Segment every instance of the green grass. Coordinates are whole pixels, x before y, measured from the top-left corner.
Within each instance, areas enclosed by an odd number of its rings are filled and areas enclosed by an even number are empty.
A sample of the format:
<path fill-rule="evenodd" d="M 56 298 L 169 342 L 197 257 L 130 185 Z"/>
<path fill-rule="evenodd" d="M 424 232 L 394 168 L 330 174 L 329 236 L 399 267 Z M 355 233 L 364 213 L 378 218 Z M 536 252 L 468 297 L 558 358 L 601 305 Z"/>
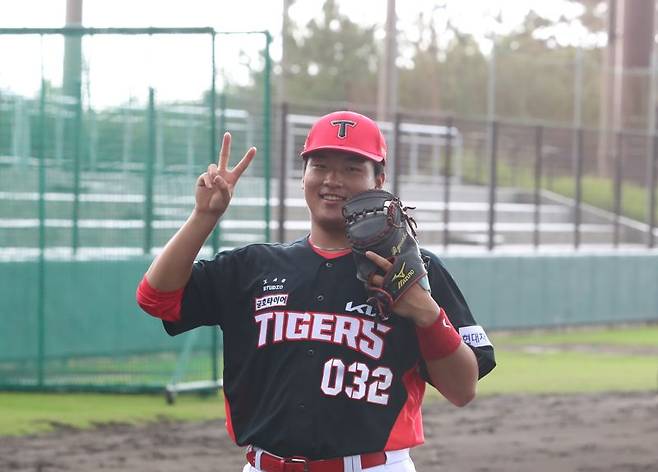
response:
<path fill-rule="evenodd" d="M 92 394 L 0 393 L 0 435 L 24 435 L 52 431 L 55 425 L 66 425 L 78 428 L 88 428 L 100 423 L 127 423 L 136 424 L 165 419 L 188 421 L 224 418 L 223 396 L 213 395 L 205 397 L 193 394 L 179 395 L 174 406 L 166 404 L 163 395 L 116 395 Z"/>
<path fill-rule="evenodd" d="M 491 338 L 496 348 L 497 368 L 480 382 L 479 388 L 480 394 L 526 393 L 578 393 L 608 391 L 645 391 L 658 389 L 658 355 L 634 355 L 617 352 L 606 352 L 605 347 L 616 348 L 655 348 L 658 354 L 658 325 L 614 328 L 575 328 L 564 331 L 505 333 L 492 333 Z M 558 349 L 569 345 L 588 345 L 601 347 L 600 352 L 572 352 Z M 519 346 L 541 347 L 545 349 L 530 352 L 519 351 Z"/>
<path fill-rule="evenodd" d="M 574 352 L 550 348 L 570 344 L 587 344 L 616 347 L 637 346 L 651 349 L 658 346 L 658 325 L 636 327 L 575 329 L 566 331 L 515 333 L 490 333 L 496 348 L 497 368 L 481 381 L 478 389 L 480 395 L 519 393 L 541 394 L 550 393 L 588 393 L 608 391 L 655 391 L 658 387 L 658 355 L 632 355 L 616 352 Z M 56 394 L 14 393 L 0 393 L 0 435 L 21 435 L 51 431 L 54 423 L 84 428 L 107 422 L 144 423 L 165 418 L 176 420 L 192 421 L 224 418 L 223 396 L 201 397 L 195 394 L 180 395 L 174 406 L 166 405 L 163 395 Z M 523 345 L 547 347 L 534 353 L 518 350 Z M 428 387 L 428 400 L 434 400 L 440 396 Z"/>
<path fill-rule="evenodd" d="M 567 331 L 560 331 L 529 333 L 493 333 L 491 337 L 494 344 L 497 348 L 503 348 L 507 345 L 514 346 L 527 345 L 576 344 L 607 345 L 614 346 L 631 346 L 654 347 L 658 348 L 658 325 L 647 325 L 649 326 L 635 327 L 590 329 L 575 329 Z"/>
<path fill-rule="evenodd" d="M 537 394 L 554 393 L 590 393 L 608 391 L 643 391 L 656 390 L 658 386 L 658 361 L 657 357 L 571 352 L 549 352 L 536 354 L 498 350 L 496 354 L 498 364 L 492 373 L 481 380 L 478 388 L 479 394 L 529 393 Z"/>
<path fill-rule="evenodd" d="M 614 190 L 612 178 L 589 176 L 582 177 L 582 202 L 610 212 L 614 211 Z M 643 222 L 647 222 L 648 206 L 648 188 L 626 181 L 621 184 L 621 204 L 620 213 L 624 216 Z M 523 188 L 529 190 L 534 188 L 534 170 L 526 165 L 518 165 L 514 167 L 500 157 L 497 168 L 497 182 L 499 186 L 511 186 Z M 464 178 L 468 182 L 484 185 L 488 185 L 488 163 L 479 162 L 475 156 L 469 153 L 464 153 L 462 170 Z M 562 195 L 569 198 L 575 198 L 576 189 L 574 176 L 555 176 L 551 177 L 544 175 L 541 180 L 540 187 Z M 658 220 L 658 208 L 656 208 L 656 217 Z"/>
<path fill-rule="evenodd" d="M 590 176 L 585 176 L 582 180 L 582 201 L 593 206 L 609 211 L 614 211 L 614 195 L 613 184 L 611 180 L 605 178 Z M 621 214 L 638 221 L 645 221 L 647 217 L 648 194 L 646 189 L 636 184 L 626 182 L 622 184 L 621 193 Z M 569 177 L 554 178 L 550 186 L 547 181 L 543 181 L 543 188 L 548 188 L 553 191 L 571 198 L 575 198 L 575 183 L 573 178 Z"/>

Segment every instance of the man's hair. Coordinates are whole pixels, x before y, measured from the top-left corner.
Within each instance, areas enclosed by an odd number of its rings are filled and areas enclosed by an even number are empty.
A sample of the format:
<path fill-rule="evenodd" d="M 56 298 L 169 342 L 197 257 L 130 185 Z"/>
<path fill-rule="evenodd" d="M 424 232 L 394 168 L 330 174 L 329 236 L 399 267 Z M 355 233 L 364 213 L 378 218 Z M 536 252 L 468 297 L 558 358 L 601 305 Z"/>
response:
<path fill-rule="evenodd" d="M 380 162 L 375 162 L 371 160 L 367 159 L 364 159 L 364 160 L 372 163 L 374 167 L 374 173 L 375 177 L 377 177 L 385 172 L 385 165 Z M 303 172 L 304 174 L 307 166 L 308 160 L 313 155 L 309 155 L 303 158 L 304 163 L 303 166 Z"/>

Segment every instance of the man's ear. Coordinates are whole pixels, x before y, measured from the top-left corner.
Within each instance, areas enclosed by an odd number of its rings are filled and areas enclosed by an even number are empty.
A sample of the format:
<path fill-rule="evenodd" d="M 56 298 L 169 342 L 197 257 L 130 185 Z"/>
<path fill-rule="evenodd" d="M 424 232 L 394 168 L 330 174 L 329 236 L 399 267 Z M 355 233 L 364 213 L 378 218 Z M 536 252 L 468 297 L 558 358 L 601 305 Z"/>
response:
<path fill-rule="evenodd" d="M 386 176 L 385 172 L 383 172 L 381 173 L 375 177 L 376 181 L 376 185 L 375 188 L 378 189 L 382 189 L 386 178 Z"/>
<path fill-rule="evenodd" d="M 308 159 L 311 157 L 306 157 L 308 158 L 304 158 L 303 163 L 302 173 L 301 182 L 300 181 L 302 190 L 304 189 L 304 180 L 308 163 Z"/>

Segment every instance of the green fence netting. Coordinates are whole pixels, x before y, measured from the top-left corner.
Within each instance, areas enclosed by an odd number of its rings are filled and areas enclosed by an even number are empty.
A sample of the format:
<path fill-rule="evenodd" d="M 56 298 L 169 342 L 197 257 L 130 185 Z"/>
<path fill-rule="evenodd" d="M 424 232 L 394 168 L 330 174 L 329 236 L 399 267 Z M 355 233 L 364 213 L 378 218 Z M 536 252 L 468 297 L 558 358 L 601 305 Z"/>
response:
<path fill-rule="evenodd" d="M 222 132 L 229 129 L 233 135 L 234 157 L 253 144 L 259 148 L 259 158 L 243 176 L 247 184 L 238 189 L 235 197 L 249 200 L 247 209 L 227 214 L 200 254 L 204 258 L 223 248 L 270 239 L 269 217 L 270 131 L 270 37 L 268 33 L 220 33 L 209 28 L 0 29 L 0 57 L 3 73 L 0 77 L 0 274 L 3 286 L 0 301 L 0 388 L 127 390 L 161 389 L 172 382 L 218 380 L 221 375 L 221 335 L 209 327 L 171 339 L 165 334 L 159 321 L 141 313 L 134 300 L 134 290 L 152 258 L 187 218 L 194 204 L 194 181 L 216 157 Z"/>

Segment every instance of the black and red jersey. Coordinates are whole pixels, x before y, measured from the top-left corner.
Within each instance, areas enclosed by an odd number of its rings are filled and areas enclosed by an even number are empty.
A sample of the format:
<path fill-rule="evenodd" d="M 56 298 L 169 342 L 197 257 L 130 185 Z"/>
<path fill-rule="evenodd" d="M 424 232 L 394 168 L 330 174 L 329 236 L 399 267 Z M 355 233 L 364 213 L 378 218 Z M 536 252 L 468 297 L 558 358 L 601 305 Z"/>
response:
<path fill-rule="evenodd" d="M 412 447 L 424 442 L 420 409 L 427 376 L 419 351 L 414 322 L 394 316 L 384 322 L 375 320 L 373 307 L 366 304 L 367 295 L 362 282 L 358 281 L 352 253 L 333 258 L 321 256 L 305 238 L 289 244 L 256 244 L 218 254 L 214 259 L 196 262 L 183 296 L 180 321 L 164 323 L 167 333 L 175 335 L 202 325 L 218 325 L 223 332 L 224 384 L 229 432 L 239 446 L 251 444 L 281 456 L 300 456 L 317 459 Z M 484 331 L 475 321 L 457 285 L 436 256 L 426 251 L 422 251 L 430 260 L 428 272 L 433 297 L 446 312 L 451 322 L 477 355 L 481 377 L 495 366 L 493 349 Z"/>

